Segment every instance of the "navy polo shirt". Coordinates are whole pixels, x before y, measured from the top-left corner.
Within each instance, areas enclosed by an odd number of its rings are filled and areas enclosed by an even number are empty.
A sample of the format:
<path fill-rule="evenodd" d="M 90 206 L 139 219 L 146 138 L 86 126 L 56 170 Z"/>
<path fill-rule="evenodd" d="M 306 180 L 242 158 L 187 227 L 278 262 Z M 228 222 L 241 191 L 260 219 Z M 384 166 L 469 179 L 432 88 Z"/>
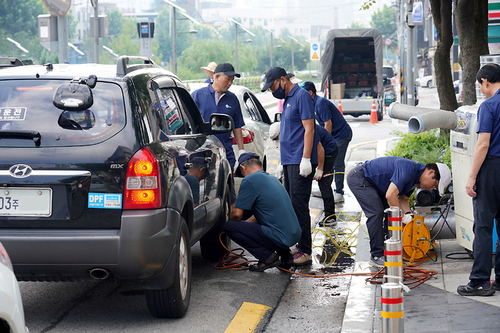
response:
<path fill-rule="evenodd" d="M 426 166 L 411 160 L 399 157 L 381 157 L 365 162 L 363 165 L 365 176 L 374 186 L 377 191 L 380 195 L 385 195 L 391 182 L 395 184 L 399 191 L 399 195 L 405 195 L 409 197 L 414 189 L 419 185 L 420 178 Z"/>
<path fill-rule="evenodd" d="M 259 170 L 244 177 L 241 183 L 235 206 L 237 208 L 251 211 L 261 226 L 265 235 L 272 240 L 274 244 L 280 248 L 286 249 L 296 243 L 300 238 L 302 231 L 288 194 L 283 186 L 277 178 L 261 170 Z"/>
<path fill-rule="evenodd" d="M 239 101 L 235 94 L 229 91 L 225 92 L 223 97 L 219 101 L 217 105 L 215 103 L 215 92 L 210 83 L 205 87 L 197 90 L 192 93 L 192 96 L 200 111 L 205 122 L 209 122 L 211 114 L 216 113 L 226 114 L 232 116 L 234 123 L 234 128 L 237 129 L 241 128 L 245 125 L 242 114 Z M 226 156 L 229 162 L 234 162 L 236 161 L 232 146 L 233 139 L 230 132 L 227 133 L 215 134 L 215 135 L 223 144 L 226 150 Z"/>
<path fill-rule="evenodd" d="M 490 143 L 487 154 L 489 156 L 500 156 L 500 89 L 494 95 L 482 102 L 479 108 L 477 115 L 477 133 L 482 132 L 491 134 Z"/>
<path fill-rule="evenodd" d="M 280 141 L 281 161 L 282 165 L 300 164 L 303 155 L 304 143 L 304 136 L 305 130 L 301 121 L 308 119 L 314 119 L 314 103 L 307 91 L 295 84 L 289 93 L 285 98 L 283 105 L 282 115 L 280 123 Z M 317 164 L 317 147 L 313 144 L 311 155 L 311 164 Z"/>
<path fill-rule="evenodd" d="M 324 127 L 324 123 L 331 119 L 332 129 L 331 133 L 337 141 L 342 139 L 346 137 L 352 133 L 352 130 L 342 114 L 340 112 L 334 104 L 327 99 L 319 96 L 315 95 L 314 101 L 315 105 L 315 112 L 316 118 L 320 126 Z"/>
<path fill-rule="evenodd" d="M 321 143 L 324 149 L 325 153 L 325 155 L 332 155 L 335 151 L 337 148 L 337 144 L 335 140 L 331 134 L 324 128 L 320 126 L 317 124 L 315 124 L 315 141 L 314 139 L 316 146 L 319 141 Z"/>

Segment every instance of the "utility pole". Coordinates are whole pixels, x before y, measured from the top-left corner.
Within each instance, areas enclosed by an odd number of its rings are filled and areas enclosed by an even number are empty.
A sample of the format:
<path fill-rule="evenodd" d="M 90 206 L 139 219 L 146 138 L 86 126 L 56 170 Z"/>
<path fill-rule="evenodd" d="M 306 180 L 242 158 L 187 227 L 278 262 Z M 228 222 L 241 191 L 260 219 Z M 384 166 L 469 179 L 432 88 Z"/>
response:
<path fill-rule="evenodd" d="M 94 60 L 96 64 L 99 64 L 99 27 L 98 6 L 98 0 L 90 0 L 92 5 L 94 9 Z"/>

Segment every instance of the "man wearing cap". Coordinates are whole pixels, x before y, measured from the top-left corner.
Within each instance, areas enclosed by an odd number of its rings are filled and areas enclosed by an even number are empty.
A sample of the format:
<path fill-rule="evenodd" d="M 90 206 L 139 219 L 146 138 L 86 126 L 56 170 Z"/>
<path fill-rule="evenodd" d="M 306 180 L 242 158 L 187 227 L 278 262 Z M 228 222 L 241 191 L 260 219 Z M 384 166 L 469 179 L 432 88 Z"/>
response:
<path fill-rule="evenodd" d="M 240 155 L 235 175 L 244 178 L 241 183 L 236 203 L 230 214 L 230 220 L 225 223 L 224 232 L 237 243 L 246 249 L 259 260 L 258 264 L 250 266 L 249 270 L 261 272 L 267 269 L 288 262 L 289 248 L 299 240 L 301 233 L 301 229 L 288 194 L 278 179 L 263 171 L 262 163 L 258 155 L 252 152 L 247 152 Z M 240 221 L 246 209 L 254 214 L 246 221 Z"/>
<path fill-rule="evenodd" d="M 335 175 L 335 189 L 334 198 L 336 203 L 344 201 L 344 189 L 345 157 L 349 143 L 352 138 L 352 130 L 344 117 L 333 103 L 327 99 L 319 96 L 316 93 L 316 88 L 313 82 L 307 81 L 300 86 L 308 91 L 314 101 L 315 107 L 315 115 L 319 125 L 323 127 L 332 134 L 338 145 L 338 155 L 335 161 L 334 169 Z"/>
<path fill-rule="evenodd" d="M 499 191 L 500 165 L 500 68 L 498 64 L 489 63 L 480 68 L 476 76 L 480 90 L 487 99 L 482 102 L 477 113 L 477 140 L 472 159 L 472 163 L 465 187 L 467 194 L 472 198 L 474 219 L 473 230 L 474 234 L 473 247 L 474 260 L 468 284 L 458 286 L 457 293 L 464 296 L 489 296 L 494 294 L 496 290 L 500 290 L 500 244 L 497 240 L 494 266 L 495 278 L 490 286 L 490 280 L 492 264 L 492 238 L 494 230 L 494 221 L 496 217 L 496 233 L 500 235 L 500 195 Z"/>
<path fill-rule="evenodd" d="M 212 83 L 213 81 L 213 79 L 214 71 L 217 65 L 215 62 L 211 62 L 205 67 L 201 67 L 199 68 L 206 71 L 207 78 L 205 81 L 205 83 Z"/>
<path fill-rule="evenodd" d="M 292 204 L 302 229 L 302 233 L 293 262 L 298 266 L 312 264 L 311 254 L 312 250 L 311 229 L 309 210 L 309 205 L 313 176 L 312 172 L 317 163 L 317 148 L 314 142 L 314 106 L 313 101 L 305 90 L 294 84 L 288 79 L 286 71 L 280 67 L 272 67 L 266 73 L 262 91 L 270 90 L 275 98 L 284 100 L 283 110 L 280 125 L 280 152 L 284 175 L 284 185 L 291 199 Z"/>
<path fill-rule="evenodd" d="M 411 221 L 409 198 L 415 188 L 432 189 L 437 188 L 441 196 L 451 180 L 451 172 L 445 164 L 439 163 L 423 164 L 400 157 L 380 157 L 366 162 L 353 168 L 347 175 L 347 181 L 348 185 L 361 207 L 367 219 L 366 223 L 370 239 L 370 251 L 371 255 L 370 264 L 376 267 L 384 267 L 384 236 L 383 227 L 384 209 L 393 206 L 400 207 L 405 214 L 403 224 Z"/>

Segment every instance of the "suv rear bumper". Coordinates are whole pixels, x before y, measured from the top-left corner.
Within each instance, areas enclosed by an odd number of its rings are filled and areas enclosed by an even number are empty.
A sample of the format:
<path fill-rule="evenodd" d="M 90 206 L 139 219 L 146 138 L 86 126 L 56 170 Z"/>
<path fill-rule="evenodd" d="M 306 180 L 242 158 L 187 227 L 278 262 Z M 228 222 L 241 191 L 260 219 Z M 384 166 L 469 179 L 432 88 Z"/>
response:
<path fill-rule="evenodd" d="M 170 209 L 123 211 L 120 230 L 67 230 L 5 229 L 1 231 L 0 240 L 8 251 L 11 258 L 16 276 L 18 280 L 31 281 L 65 281 L 91 279 L 90 270 L 97 268 L 105 269 L 117 279 L 138 280 L 147 286 L 147 280 L 157 277 L 160 273 L 173 270 L 164 270 L 172 260 L 172 254 L 175 247 L 180 223 L 180 216 L 177 211 Z M 172 284 L 162 279 L 162 284 Z"/>

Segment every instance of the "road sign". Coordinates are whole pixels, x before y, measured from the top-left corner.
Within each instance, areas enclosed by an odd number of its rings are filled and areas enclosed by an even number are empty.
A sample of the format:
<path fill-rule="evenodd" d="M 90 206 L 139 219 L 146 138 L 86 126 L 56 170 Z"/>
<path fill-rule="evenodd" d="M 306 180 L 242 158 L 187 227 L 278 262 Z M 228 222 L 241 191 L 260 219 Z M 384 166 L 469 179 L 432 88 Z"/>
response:
<path fill-rule="evenodd" d="M 386 38 L 385 40 L 385 44 L 388 46 L 390 46 L 392 44 L 392 40 L 390 38 Z"/>
<path fill-rule="evenodd" d="M 57 16 L 62 16 L 66 14 L 69 10 L 71 6 L 71 0 L 42 0 L 42 2 L 45 7 L 52 15 Z"/>
<path fill-rule="evenodd" d="M 315 42 L 312 42 L 310 46 L 310 60 L 320 60 L 321 55 L 320 54 L 320 44 Z"/>

